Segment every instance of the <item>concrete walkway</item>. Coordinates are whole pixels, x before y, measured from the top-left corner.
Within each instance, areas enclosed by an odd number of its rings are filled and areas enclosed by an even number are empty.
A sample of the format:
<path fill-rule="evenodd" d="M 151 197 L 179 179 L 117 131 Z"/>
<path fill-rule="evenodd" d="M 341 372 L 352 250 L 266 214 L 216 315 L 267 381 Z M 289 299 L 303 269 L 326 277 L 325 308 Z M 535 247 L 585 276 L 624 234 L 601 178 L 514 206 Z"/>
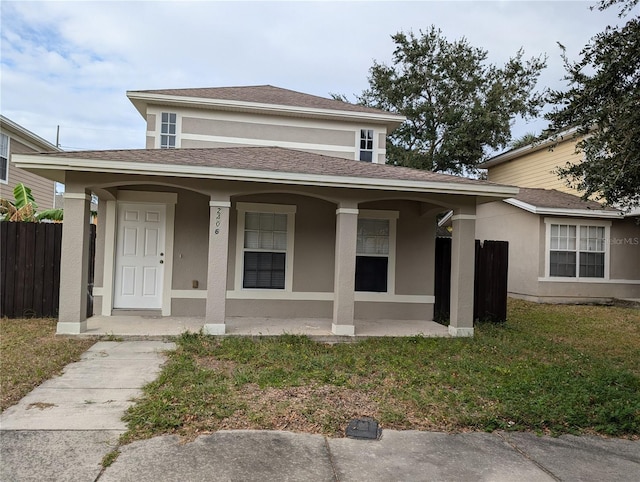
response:
<path fill-rule="evenodd" d="M 371 481 L 559 481 L 637 481 L 640 473 L 640 442 L 596 437 L 538 437 L 534 434 L 506 432 L 450 434 L 427 432 L 383 430 L 381 440 L 330 439 L 323 436 L 274 431 L 224 431 L 198 437 L 195 441 L 182 444 L 177 436 L 163 436 L 118 447 L 118 437 L 126 429 L 120 418 L 142 386 L 156 377 L 164 358 L 161 350 L 171 349 L 174 345 L 151 341 L 132 342 L 99 342 L 84 354 L 81 361 L 67 366 L 61 376 L 46 382 L 0 416 L 0 481 L 137 481 Z M 104 470 L 101 465 L 102 458 L 115 449 L 121 452 L 114 463 Z"/>

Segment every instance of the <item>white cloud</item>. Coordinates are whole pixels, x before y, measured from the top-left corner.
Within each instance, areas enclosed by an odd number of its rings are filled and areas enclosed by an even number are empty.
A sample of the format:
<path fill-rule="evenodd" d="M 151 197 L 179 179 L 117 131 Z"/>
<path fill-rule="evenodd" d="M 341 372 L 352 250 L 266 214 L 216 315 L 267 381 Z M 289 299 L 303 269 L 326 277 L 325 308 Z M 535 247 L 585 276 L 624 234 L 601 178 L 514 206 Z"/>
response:
<path fill-rule="evenodd" d="M 556 41 L 562 42 L 574 58 L 591 36 L 618 21 L 615 11 L 591 12 L 588 8 L 592 2 L 519 2 L 515 1 L 457 2 L 132 2 L 20 2 L 0 1 L 2 42 L 1 65 L 2 113 L 53 142 L 57 125 L 61 126 L 61 145 L 76 148 L 135 148 L 144 146 L 145 123 L 124 95 L 127 90 L 236 85 L 271 84 L 326 97 L 330 92 L 343 93 L 351 98 L 367 87 L 367 73 L 374 60 L 390 63 L 393 47 L 390 35 L 400 30 L 419 31 L 435 23 L 449 40 L 466 36 L 472 45 L 488 50 L 491 62 L 504 62 L 523 46 L 528 57 L 547 53 L 549 67 L 541 77 L 541 85 L 560 87 L 563 70 Z M 531 126 L 517 123 L 516 135 L 532 130 Z"/>

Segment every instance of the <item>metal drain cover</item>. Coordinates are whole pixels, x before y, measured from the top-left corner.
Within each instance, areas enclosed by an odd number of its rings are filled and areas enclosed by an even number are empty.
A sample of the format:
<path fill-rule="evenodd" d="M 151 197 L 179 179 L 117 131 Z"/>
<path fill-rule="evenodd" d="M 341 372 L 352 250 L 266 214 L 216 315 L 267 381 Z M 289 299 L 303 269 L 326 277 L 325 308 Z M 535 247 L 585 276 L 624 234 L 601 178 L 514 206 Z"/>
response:
<path fill-rule="evenodd" d="M 355 419 L 350 421 L 346 429 L 346 436 L 350 438 L 361 439 L 369 439 L 376 440 L 380 438 L 381 430 L 378 425 L 378 422 L 370 418 L 364 418 L 360 419 Z"/>

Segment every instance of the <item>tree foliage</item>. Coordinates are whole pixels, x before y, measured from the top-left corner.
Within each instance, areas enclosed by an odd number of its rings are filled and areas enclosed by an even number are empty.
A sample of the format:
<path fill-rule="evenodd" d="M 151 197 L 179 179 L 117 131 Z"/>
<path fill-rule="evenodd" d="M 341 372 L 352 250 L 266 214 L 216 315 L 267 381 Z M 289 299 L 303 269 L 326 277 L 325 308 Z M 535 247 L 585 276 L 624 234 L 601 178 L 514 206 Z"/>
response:
<path fill-rule="evenodd" d="M 572 187 L 582 191 L 584 199 L 588 197 L 610 204 L 629 207 L 640 204 L 640 16 L 631 17 L 622 27 L 607 27 L 605 31 L 593 37 L 580 53 L 581 60 L 570 62 L 562 45 L 563 57 L 567 74 L 565 78 L 569 85 L 567 91 L 553 91 L 549 100 L 557 106 L 546 116 L 551 122 L 548 134 L 555 135 L 571 127 L 577 127 L 577 151 L 584 153 L 580 163 L 569 163 L 558 170 L 558 174 Z M 639 0 L 602 0 L 599 10 L 621 3 L 620 17 L 627 17 Z"/>
<path fill-rule="evenodd" d="M 375 62 L 370 70 L 369 81 L 370 86 L 358 99 L 360 103 L 404 115 L 408 119 L 388 137 L 386 162 L 421 169 L 454 173 L 473 172 L 479 162 L 485 160 L 489 151 L 505 147 L 511 139 L 511 121 L 518 115 L 526 118 L 535 116 L 541 107 L 544 95 L 533 92 L 539 75 L 547 60 L 541 57 L 523 60 L 524 52 L 520 50 L 501 67 L 487 62 L 488 51 L 470 45 L 465 38 L 450 42 L 443 36 L 441 31 L 433 26 L 418 36 L 401 32 L 392 36 L 395 46 L 392 66 Z"/>

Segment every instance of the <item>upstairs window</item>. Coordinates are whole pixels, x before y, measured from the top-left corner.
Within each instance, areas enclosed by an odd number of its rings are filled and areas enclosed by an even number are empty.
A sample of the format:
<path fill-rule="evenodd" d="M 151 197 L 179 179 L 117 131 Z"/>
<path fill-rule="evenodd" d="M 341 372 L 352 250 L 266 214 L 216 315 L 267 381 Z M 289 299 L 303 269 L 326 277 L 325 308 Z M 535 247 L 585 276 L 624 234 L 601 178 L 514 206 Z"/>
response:
<path fill-rule="evenodd" d="M 562 224 L 550 224 L 549 251 L 549 276 L 554 277 L 577 278 L 605 278 L 605 261 L 607 245 L 606 246 L 607 227 L 600 225 Z"/>
<path fill-rule="evenodd" d="M 371 162 L 373 161 L 373 139 L 374 131 L 370 129 L 360 129 L 360 148 L 359 159 L 360 161 Z"/>
<path fill-rule="evenodd" d="M 9 139 L 7 135 L 0 133 L 0 182 L 7 183 L 8 181 L 8 169 L 9 147 Z"/>
<path fill-rule="evenodd" d="M 176 148 L 176 133 L 177 117 L 175 113 L 167 113 L 163 112 L 161 115 L 161 137 L 160 148 Z"/>

